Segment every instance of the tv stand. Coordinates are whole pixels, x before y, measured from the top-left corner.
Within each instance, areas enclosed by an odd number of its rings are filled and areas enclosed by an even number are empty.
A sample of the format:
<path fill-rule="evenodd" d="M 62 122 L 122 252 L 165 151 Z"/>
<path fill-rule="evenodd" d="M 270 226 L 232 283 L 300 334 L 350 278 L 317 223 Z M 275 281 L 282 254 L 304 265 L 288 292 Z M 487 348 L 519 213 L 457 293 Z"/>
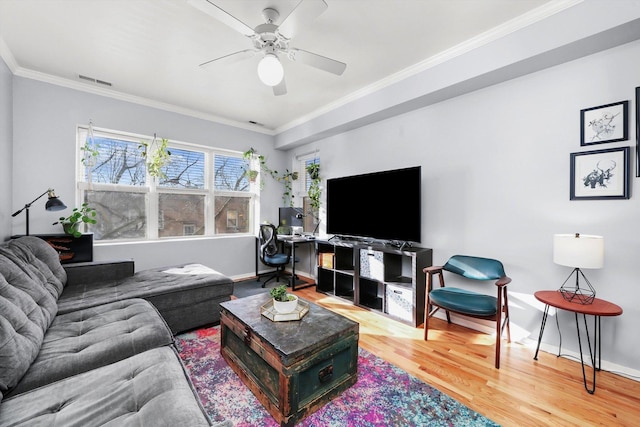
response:
<path fill-rule="evenodd" d="M 381 243 L 368 243 L 363 241 L 338 239 L 334 237 L 327 240 L 316 240 L 317 262 L 316 291 L 346 300 L 356 305 L 416 327 L 422 324 L 424 319 L 426 280 L 422 269 L 432 265 L 432 249 L 416 247 L 411 247 L 405 242 L 396 247 Z"/>
<path fill-rule="evenodd" d="M 388 241 L 386 244 L 393 247 L 397 248 L 401 250 L 406 247 L 412 247 L 412 243 L 408 241 Z"/>

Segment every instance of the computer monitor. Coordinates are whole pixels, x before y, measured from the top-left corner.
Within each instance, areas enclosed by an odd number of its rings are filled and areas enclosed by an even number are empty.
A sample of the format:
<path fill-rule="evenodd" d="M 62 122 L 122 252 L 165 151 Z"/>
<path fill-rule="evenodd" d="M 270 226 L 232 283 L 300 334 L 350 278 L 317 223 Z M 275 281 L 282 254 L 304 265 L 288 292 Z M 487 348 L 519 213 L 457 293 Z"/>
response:
<path fill-rule="evenodd" d="M 285 234 L 293 234 L 293 230 L 291 230 L 291 227 L 303 227 L 304 223 L 304 217 L 302 208 L 285 207 L 279 207 L 279 227 L 285 227 L 289 228 L 290 232 Z"/>

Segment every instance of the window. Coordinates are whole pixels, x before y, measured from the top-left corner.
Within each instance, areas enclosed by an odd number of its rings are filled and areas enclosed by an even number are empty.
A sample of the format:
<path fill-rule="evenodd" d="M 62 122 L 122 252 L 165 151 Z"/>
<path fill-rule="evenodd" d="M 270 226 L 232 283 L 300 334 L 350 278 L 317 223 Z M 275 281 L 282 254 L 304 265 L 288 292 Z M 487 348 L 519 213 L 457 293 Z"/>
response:
<path fill-rule="evenodd" d="M 244 174 L 246 163 L 242 154 L 189 144 L 169 141 L 170 160 L 162 169 L 162 176 L 153 179 L 148 173 L 140 145 L 142 141 L 153 138 L 104 130 L 79 127 L 77 132 L 81 155 L 79 189 L 81 199 L 97 210 L 99 220 L 96 225 L 89 226 L 88 231 L 93 232 L 95 240 L 133 240 L 167 238 L 186 236 L 205 236 L 240 233 L 249 233 L 252 229 L 253 206 L 257 199 Z"/>
<path fill-rule="evenodd" d="M 320 159 L 317 152 L 311 154 L 300 156 L 297 159 L 299 165 L 300 175 L 304 177 L 301 184 L 303 188 L 301 189 L 303 204 L 303 211 L 305 215 L 303 225 L 304 232 L 315 232 L 319 223 L 319 209 L 313 207 L 310 199 L 308 195 L 313 182 L 309 173 L 306 167 L 313 163 L 320 164 Z"/>

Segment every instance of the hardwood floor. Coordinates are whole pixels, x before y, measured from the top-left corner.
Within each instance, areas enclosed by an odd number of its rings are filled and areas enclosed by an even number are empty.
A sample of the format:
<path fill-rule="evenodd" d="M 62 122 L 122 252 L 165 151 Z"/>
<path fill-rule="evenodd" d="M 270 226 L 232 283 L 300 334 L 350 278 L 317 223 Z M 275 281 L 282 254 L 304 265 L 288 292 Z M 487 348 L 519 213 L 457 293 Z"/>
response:
<path fill-rule="evenodd" d="M 532 360 L 535 350 L 516 343 L 503 343 L 500 370 L 494 368 L 494 340 L 491 336 L 436 319 L 431 324 L 429 341 L 423 341 L 423 328 L 414 328 L 332 297 L 316 292 L 314 286 L 294 292 L 301 297 L 359 322 L 360 326 L 360 346 L 408 372 L 503 426 L 640 426 L 640 383 L 605 371 L 597 372 L 597 387 L 594 395 L 588 394 L 584 388 L 580 363 L 540 351 L 538 361 Z"/>

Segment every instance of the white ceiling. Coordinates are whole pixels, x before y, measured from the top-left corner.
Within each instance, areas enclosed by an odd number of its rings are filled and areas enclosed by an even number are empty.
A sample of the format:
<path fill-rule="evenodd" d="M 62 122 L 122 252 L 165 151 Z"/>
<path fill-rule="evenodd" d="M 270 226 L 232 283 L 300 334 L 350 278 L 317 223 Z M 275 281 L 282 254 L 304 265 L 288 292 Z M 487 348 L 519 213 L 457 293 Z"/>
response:
<path fill-rule="evenodd" d="M 14 74 L 99 93 L 227 123 L 277 133 L 356 97 L 408 76 L 440 58 L 444 59 L 546 17 L 567 6 L 565 0 L 326 0 L 328 9 L 293 38 L 290 45 L 347 63 L 345 74 L 338 76 L 283 59 L 288 94 L 278 97 L 257 78 L 256 68 L 259 57 L 236 63 L 204 68 L 198 66 L 202 62 L 253 47 L 249 39 L 182 0 L 0 0 L 0 54 Z M 300 0 L 210 0 L 252 28 L 264 22 L 260 12 L 267 7 L 277 8 L 283 20 Z M 112 83 L 111 87 L 81 80 L 79 74 Z M 263 127 L 250 126 L 251 121 L 259 123 Z"/>

